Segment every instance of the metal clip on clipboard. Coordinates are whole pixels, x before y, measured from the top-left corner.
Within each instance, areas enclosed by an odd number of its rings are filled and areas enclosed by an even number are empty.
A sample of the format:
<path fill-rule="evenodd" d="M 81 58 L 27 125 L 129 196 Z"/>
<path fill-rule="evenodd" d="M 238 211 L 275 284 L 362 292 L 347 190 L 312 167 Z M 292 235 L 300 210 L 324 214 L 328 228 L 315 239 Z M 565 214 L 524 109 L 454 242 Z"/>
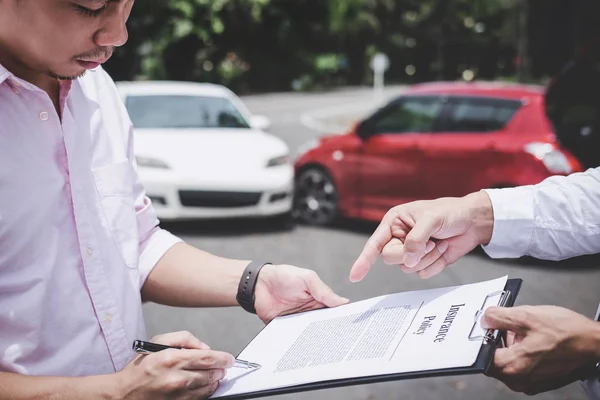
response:
<path fill-rule="evenodd" d="M 491 298 L 493 298 L 499 295 L 500 297 L 496 306 L 504 307 L 507 303 L 511 293 L 507 290 L 503 290 L 501 291 L 497 291 L 487 295 L 483 302 L 482 307 L 475 313 L 474 320 L 474 324 L 469 334 L 468 339 L 471 340 L 479 340 L 483 339 L 484 343 L 490 343 L 496 340 L 499 332 L 498 330 L 490 329 L 483 335 L 474 335 L 474 330 L 478 327 L 478 323 L 485 310 L 487 305 Z"/>

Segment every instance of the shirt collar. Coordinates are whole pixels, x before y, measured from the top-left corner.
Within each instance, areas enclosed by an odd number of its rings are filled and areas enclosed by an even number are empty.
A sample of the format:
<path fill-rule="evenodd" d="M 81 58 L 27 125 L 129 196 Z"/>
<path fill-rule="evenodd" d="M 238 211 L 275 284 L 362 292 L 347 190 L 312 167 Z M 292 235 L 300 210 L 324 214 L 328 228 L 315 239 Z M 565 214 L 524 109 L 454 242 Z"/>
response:
<path fill-rule="evenodd" d="M 15 89 L 15 86 L 21 86 L 28 89 L 33 90 L 42 90 L 28 82 L 21 80 L 8 70 L 0 63 L 0 86 L 6 81 L 11 88 Z M 72 81 L 61 81 L 61 95 L 64 94 L 65 96 L 69 93 L 72 86 Z"/>
<path fill-rule="evenodd" d="M 1 63 L 0 65 L 0 85 L 12 75 Z"/>

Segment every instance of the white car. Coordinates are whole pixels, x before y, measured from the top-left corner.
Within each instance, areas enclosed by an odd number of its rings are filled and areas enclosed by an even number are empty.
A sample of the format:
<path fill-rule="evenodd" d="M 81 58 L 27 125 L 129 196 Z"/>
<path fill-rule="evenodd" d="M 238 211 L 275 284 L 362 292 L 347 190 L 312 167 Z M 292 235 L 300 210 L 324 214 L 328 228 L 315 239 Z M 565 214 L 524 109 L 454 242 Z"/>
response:
<path fill-rule="evenodd" d="M 243 103 L 233 92 L 221 85 L 199 83 L 160 81 L 117 82 L 120 92 L 134 126 L 135 152 L 140 179 L 161 220 L 206 219 L 237 217 L 282 217 L 283 222 L 289 220 L 292 206 L 294 171 L 288 146 L 280 139 L 266 132 L 270 124 L 266 117 L 252 115 Z"/>

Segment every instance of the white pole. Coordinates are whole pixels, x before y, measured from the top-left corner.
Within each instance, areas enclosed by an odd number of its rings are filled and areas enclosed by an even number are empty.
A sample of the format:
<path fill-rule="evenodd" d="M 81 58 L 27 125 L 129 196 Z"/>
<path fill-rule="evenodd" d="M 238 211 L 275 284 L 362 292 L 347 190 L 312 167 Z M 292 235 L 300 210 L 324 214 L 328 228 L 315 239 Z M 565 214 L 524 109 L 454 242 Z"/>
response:
<path fill-rule="evenodd" d="M 378 102 L 380 101 L 382 96 L 384 85 L 384 74 L 383 69 L 379 68 L 375 68 L 374 71 L 374 99 L 377 103 Z"/>
<path fill-rule="evenodd" d="M 384 82 L 384 74 L 388 67 L 389 61 L 386 55 L 381 53 L 377 53 L 371 61 L 371 67 L 373 71 L 373 93 L 374 101 L 378 103 L 381 102 L 383 96 Z"/>

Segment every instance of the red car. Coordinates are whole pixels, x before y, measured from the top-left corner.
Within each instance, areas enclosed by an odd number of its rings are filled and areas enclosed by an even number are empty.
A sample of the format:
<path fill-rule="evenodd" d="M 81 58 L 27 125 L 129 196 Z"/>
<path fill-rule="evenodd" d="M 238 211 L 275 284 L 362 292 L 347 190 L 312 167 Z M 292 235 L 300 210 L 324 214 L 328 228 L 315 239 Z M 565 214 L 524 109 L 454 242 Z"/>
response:
<path fill-rule="evenodd" d="M 339 216 L 379 222 L 386 212 L 393 206 L 415 200 L 452 196 L 462 196 L 481 189 L 533 184 L 553 175 L 564 175 L 583 170 L 584 166 L 566 149 L 560 144 L 545 111 L 545 91 L 543 87 L 492 83 L 431 83 L 415 85 L 359 123 L 346 134 L 325 137 L 304 150 L 296 162 L 296 178 L 294 214 L 301 222 L 317 225 L 329 224 Z"/>

